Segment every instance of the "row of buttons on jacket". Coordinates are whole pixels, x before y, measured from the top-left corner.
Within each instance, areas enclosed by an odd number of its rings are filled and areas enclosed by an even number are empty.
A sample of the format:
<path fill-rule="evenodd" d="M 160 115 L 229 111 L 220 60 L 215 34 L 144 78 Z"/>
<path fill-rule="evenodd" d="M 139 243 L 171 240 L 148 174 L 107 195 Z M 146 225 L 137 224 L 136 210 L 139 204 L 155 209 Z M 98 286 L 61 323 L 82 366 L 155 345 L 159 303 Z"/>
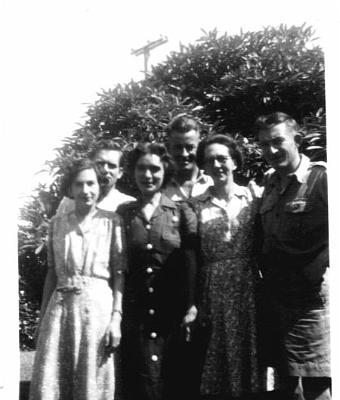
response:
<path fill-rule="evenodd" d="M 151 359 L 153 362 L 157 362 L 158 361 L 158 357 L 156 354 L 152 354 L 154 355 L 151 355 Z M 151 332 L 150 334 L 150 338 L 152 339 L 156 339 L 157 337 L 157 333 L 155 332 Z M 152 267 L 148 267 L 147 266 L 146 271 L 148 274 L 152 274 L 153 273 L 153 269 Z M 153 246 L 152 243 L 147 243 L 146 248 L 148 250 L 152 250 Z M 149 315 L 153 315 L 155 314 L 155 310 L 153 309 L 149 309 Z M 151 295 L 154 291 L 155 290 L 151 287 L 148 287 L 148 291 Z M 145 227 L 148 232 L 151 228 L 151 226 L 150 224 L 146 224 Z"/>

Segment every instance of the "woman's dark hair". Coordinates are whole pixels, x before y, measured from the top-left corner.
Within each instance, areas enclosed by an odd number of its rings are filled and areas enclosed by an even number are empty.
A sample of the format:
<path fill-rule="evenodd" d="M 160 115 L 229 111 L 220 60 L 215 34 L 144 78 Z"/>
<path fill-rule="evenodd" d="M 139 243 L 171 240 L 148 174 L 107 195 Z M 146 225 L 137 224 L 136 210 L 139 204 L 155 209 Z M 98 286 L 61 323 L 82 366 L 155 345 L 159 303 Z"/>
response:
<path fill-rule="evenodd" d="M 206 139 L 201 141 L 199 144 L 196 157 L 197 163 L 200 169 L 204 169 L 205 150 L 208 146 L 217 143 L 226 146 L 229 150 L 230 155 L 237 167 L 237 169 L 241 169 L 243 164 L 243 159 L 241 151 L 239 147 L 235 141 L 231 136 L 222 134 L 217 134 L 207 137 Z"/>
<path fill-rule="evenodd" d="M 173 161 L 166 148 L 164 144 L 156 143 L 152 143 L 146 142 L 139 144 L 132 150 L 127 154 L 127 171 L 131 180 L 135 184 L 134 176 L 136 165 L 138 161 L 141 157 L 149 154 L 153 154 L 159 156 L 164 168 L 164 178 L 163 182 L 162 187 L 164 187 L 174 175 L 174 165 Z"/>
<path fill-rule="evenodd" d="M 76 160 L 71 163 L 67 168 L 62 178 L 61 187 L 61 194 L 64 196 L 70 197 L 70 189 L 74 180 L 81 171 L 89 169 L 93 169 L 95 171 L 98 181 L 100 175 L 95 163 L 91 159 L 85 158 L 84 159 Z"/>

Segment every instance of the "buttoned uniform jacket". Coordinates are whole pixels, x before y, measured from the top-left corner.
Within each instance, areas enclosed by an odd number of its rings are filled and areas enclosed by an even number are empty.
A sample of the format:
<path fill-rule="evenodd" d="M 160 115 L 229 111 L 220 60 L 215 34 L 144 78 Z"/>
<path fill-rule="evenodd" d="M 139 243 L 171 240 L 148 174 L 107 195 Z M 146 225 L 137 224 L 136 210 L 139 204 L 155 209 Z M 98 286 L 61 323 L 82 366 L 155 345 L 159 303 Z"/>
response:
<path fill-rule="evenodd" d="M 260 214 L 263 233 L 262 256 L 262 271 L 267 288 L 272 295 L 286 305 L 309 307 L 322 307 L 327 300 L 328 292 L 327 282 L 325 282 L 325 273 L 329 263 L 328 258 L 328 213 L 326 164 L 322 162 L 312 162 L 305 155 L 301 155 L 301 161 L 297 170 L 288 176 L 289 180 L 286 187 L 282 187 L 279 174 L 273 169 L 269 170 L 264 179 L 264 191 L 260 208 Z"/>
<path fill-rule="evenodd" d="M 128 265 L 124 297 L 124 305 L 126 312 L 129 317 L 125 322 L 125 329 L 134 328 L 129 324 L 137 325 L 146 332 L 166 333 L 180 323 L 188 307 L 193 304 L 194 288 L 196 269 L 195 249 L 197 238 L 197 221 L 196 216 L 191 207 L 186 203 L 177 204 L 162 194 L 160 202 L 149 222 L 145 217 L 139 201 L 120 206 L 117 211 L 122 216 L 125 223 L 127 239 Z"/>

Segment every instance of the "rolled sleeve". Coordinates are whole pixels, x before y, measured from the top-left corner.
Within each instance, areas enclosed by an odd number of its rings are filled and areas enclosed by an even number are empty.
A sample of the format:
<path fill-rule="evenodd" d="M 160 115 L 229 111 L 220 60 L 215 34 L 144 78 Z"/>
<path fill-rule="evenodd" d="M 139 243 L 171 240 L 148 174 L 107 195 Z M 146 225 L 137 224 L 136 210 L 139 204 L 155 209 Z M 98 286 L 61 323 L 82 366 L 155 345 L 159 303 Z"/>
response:
<path fill-rule="evenodd" d="M 127 262 L 126 239 L 126 235 L 125 230 L 122 219 L 118 214 L 113 221 L 112 235 L 111 242 L 110 261 L 111 269 L 113 273 L 122 273 L 127 271 Z"/>

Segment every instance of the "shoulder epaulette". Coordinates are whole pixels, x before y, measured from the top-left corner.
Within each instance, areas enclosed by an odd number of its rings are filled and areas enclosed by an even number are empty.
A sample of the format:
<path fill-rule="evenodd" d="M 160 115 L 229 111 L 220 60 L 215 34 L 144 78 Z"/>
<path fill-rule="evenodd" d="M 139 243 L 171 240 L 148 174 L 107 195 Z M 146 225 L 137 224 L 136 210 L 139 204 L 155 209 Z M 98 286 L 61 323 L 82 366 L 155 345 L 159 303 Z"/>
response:
<path fill-rule="evenodd" d="M 325 169 L 327 169 L 327 163 L 324 161 L 311 161 L 310 163 L 311 167 L 321 167 Z"/>

